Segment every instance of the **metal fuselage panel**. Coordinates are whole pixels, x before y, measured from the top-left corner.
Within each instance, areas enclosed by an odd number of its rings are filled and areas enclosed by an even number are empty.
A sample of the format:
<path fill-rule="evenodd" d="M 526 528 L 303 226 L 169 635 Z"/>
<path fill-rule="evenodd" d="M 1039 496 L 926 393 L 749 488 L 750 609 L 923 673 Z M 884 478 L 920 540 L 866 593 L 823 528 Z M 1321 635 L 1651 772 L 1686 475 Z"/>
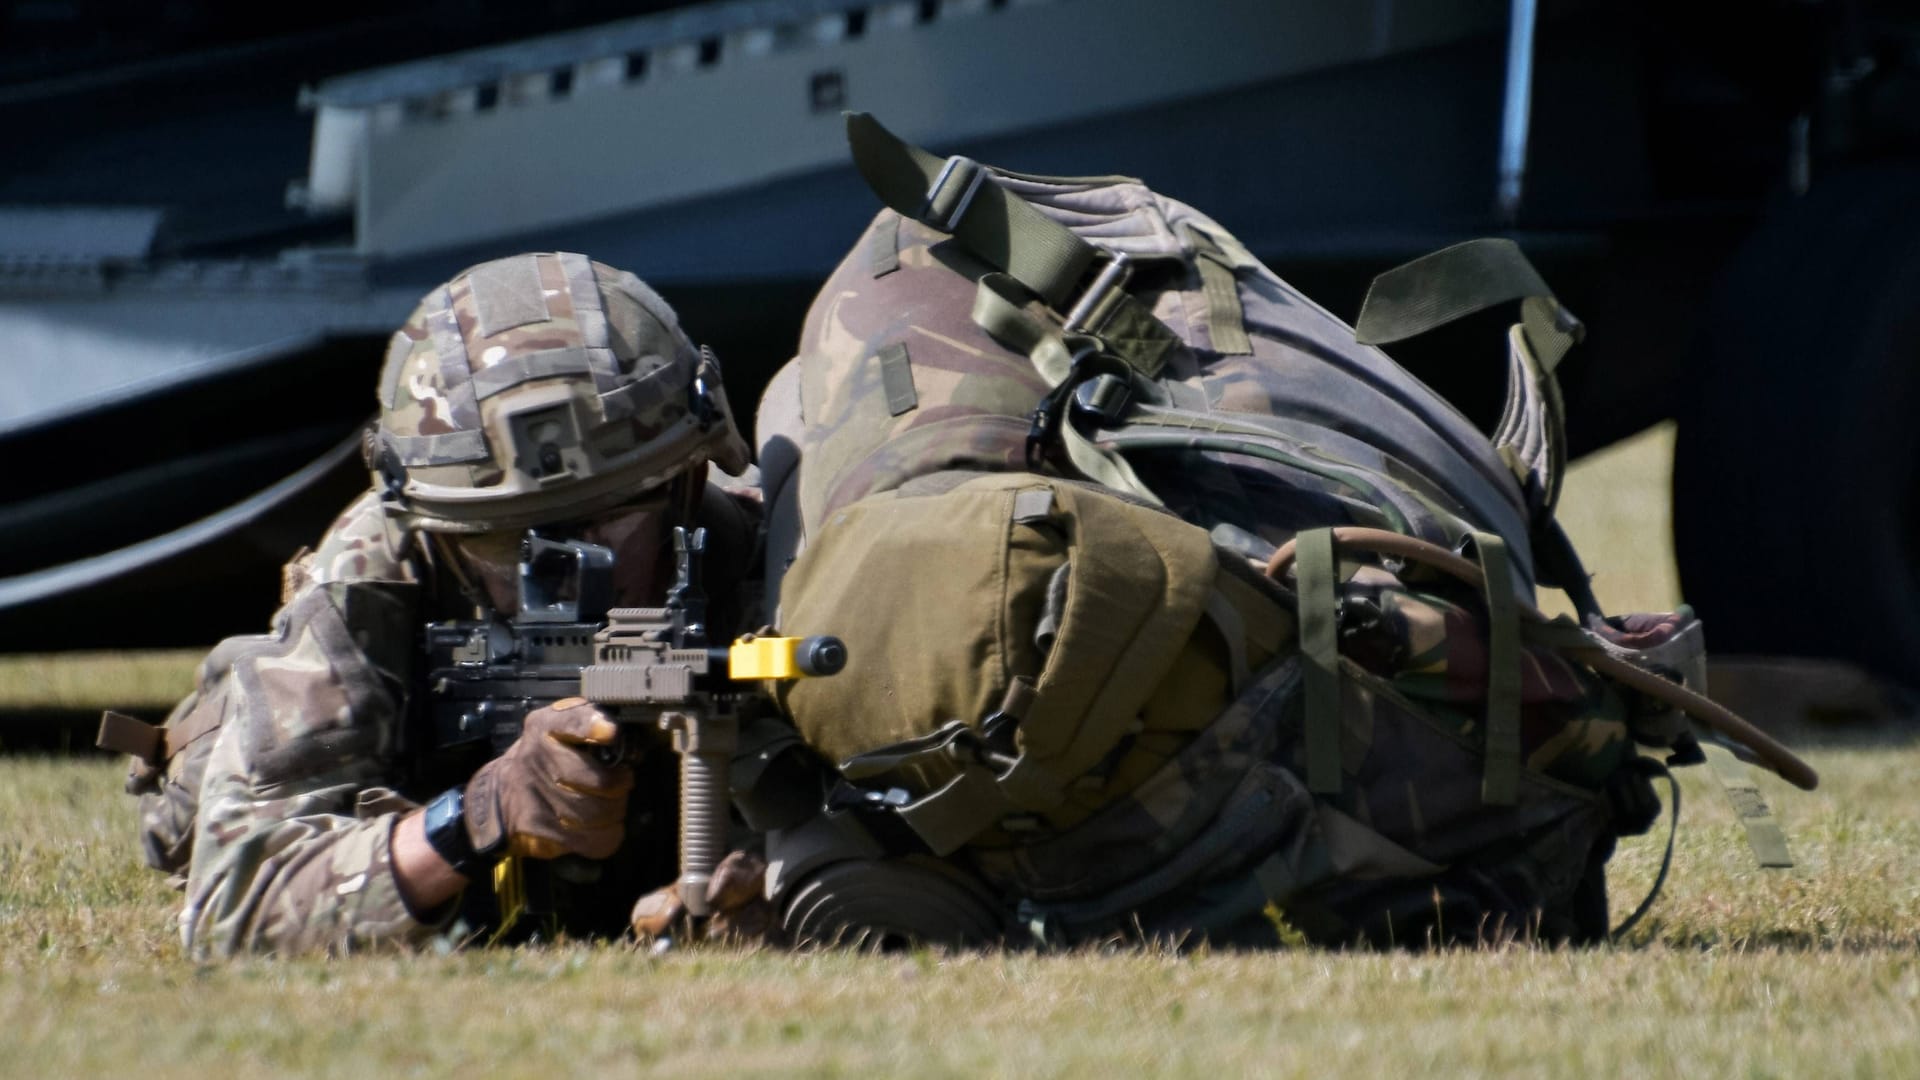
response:
<path fill-rule="evenodd" d="M 1263 3 L 1199 0 L 1174 7 L 1153 0 L 1045 0 L 948 15 L 928 23 L 885 18 L 887 5 L 877 5 L 860 30 L 758 39 L 745 33 L 659 46 L 648 54 L 643 77 L 607 82 L 594 77 L 605 58 L 581 55 L 561 96 L 550 79 L 527 88 L 510 50 L 497 50 L 500 77 L 443 86 L 440 76 L 475 69 L 457 58 L 422 62 L 387 79 L 416 93 L 404 100 L 331 102 L 329 84 L 317 89 L 316 153 L 309 185 L 338 194 L 340 158 L 357 163 L 355 248 L 365 256 L 394 259 L 699 198 L 845 164 L 841 108 L 868 109 L 909 138 L 939 146 L 1016 133 L 1418 50 L 1498 28 L 1502 5 L 1479 1 L 1399 6 L 1278 0 Z M 525 50 L 549 64 L 554 50 L 529 41 Z M 354 146 L 323 146 L 320 128 Z"/>

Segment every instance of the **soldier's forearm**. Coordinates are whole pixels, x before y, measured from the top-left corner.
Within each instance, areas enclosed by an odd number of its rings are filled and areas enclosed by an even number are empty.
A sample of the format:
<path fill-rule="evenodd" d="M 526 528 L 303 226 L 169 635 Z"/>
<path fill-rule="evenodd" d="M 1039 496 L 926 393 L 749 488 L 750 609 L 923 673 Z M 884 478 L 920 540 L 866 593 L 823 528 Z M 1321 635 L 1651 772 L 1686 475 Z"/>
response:
<path fill-rule="evenodd" d="M 393 837 L 402 814 L 389 814 L 358 821 L 324 814 L 268 824 L 196 851 L 182 923 L 184 943 L 193 955 L 229 955 L 246 952 L 348 952 L 418 945 L 438 932 L 450 912 L 415 909 L 403 896 L 392 868 Z"/>
<path fill-rule="evenodd" d="M 392 873 L 403 899 L 416 916 L 424 919 L 458 894 L 469 884 L 469 879 L 458 872 L 432 848 L 426 836 L 423 809 L 404 815 L 395 825 L 391 841 Z"/>

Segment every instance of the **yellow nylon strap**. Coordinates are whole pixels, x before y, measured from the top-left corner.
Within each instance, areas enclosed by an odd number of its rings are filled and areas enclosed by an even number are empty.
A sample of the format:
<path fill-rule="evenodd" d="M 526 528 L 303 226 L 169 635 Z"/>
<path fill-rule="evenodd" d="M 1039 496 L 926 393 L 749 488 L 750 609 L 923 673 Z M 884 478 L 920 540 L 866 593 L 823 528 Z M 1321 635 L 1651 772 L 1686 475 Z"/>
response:
<path fill-rule="evenodd" d="M 497 945 L 526 912 L 527 900 L 523 860 L 520 856 L 508 855 L 495 864 L 493 871 L 493 882 L 499 913 L 499 922 L 488 943 Z"/>
<path fill-rule="evenodd" d="M 1331 529 L 1323 528 L 1300 533 L 1296 538 L 1296 575 L 1304 683 L 1306 779 L 1308 790 L 1316 794 L 1335 794 L 1341 790 L 1340 707 L 1341 703 L 1336 590 L 1338 574 Z"/>

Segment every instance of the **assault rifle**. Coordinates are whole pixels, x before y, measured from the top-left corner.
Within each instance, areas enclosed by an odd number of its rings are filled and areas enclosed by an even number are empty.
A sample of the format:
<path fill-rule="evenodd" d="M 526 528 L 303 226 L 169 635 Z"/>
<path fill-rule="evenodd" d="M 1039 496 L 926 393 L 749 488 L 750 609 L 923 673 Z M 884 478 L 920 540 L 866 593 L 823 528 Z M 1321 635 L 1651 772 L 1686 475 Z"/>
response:
<path fill-rule="evenodd" d="M 787 638 L 749 635 L 726 647 L 709 647 L 701 576 L 706 530 L 675 528 L 676 577 L 662 608 L 612 608 L 613 555 L 609 548 L 580 541 L 547 539 L 530 530 L 523 539 L 518 581 L 519 611 L 514 617 L 428 623 L 425 632 L 429 729 L 439 749 L 487 741 L 496 756 L 517 740 L 528 713 L 566 697 L 585 697 L 623 727 L 669 732 L 681 759 L 681 897 L 690 913 L 706 915 L 706 885 L 726 849 L 729 798 L 727 776 L 738 735 L 738 711 L 745 699 L 765 693 L 766 681 L 835 674 L 846 665 L 846 647 L 834 637 Z"/>

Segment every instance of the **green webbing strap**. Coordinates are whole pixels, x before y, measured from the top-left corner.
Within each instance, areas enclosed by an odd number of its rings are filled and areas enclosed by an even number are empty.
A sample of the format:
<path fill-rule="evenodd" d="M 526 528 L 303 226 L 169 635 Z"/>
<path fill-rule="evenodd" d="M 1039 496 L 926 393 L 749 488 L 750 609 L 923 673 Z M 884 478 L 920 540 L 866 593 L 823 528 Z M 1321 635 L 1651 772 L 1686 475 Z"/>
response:
<path fill-rule="evenodd" d="M 879 198 L 896 212 L 956 236 L 971 253 L 1016 278 L 1058 310 L 1069 304 L 1074 290 L 1097 260 L 1098 250 L 1048 218 L 1024 200 L 979 175 L 949 174 L 940 192 L 933 189 L 952 159 L 942 159 L 899 139 L 866 113 L 847 113 L 847 137 L 856 166 Z M 956 211 L 975 180 L 980 180 L 958 220 L 942 219 Z M 937 196 L 927 206 L 930 191 Z"/>
<path fill-rule="evenodd" d="M 1062 424 L 1060 432 L 1061 443 L 1074 467 L 1088 479 L 1104 487 L 1126 493 L 1155 507 L 1164 507 L 1164 501 L 1141 480 L 1128 462 L 1118 454 L 1102 448 L 1081 434 L 1072 422 Z"/>
<path fill-rule="evenodd" d="M 1549 519 L 1536 527 L 1532 546 L 1543 577 L 1550 570 L 1555 584 L 1566 593 L 1582 619 L 1601 618 L 1603 612 L 1591 587 L 1591 581 L 1570 539 L 1557 519 Z"/>
<path fill-rule="evenodd" d="M 1207 412 L 1135 402 L 1128 427 L 1136 432 L 1152 427 L 1182 429 L 1168 441 L 1165 433 L 1117 434 L 1114 440 L 1123 446 L 1162 443 L 1162 447 L 1240 454 L 1271 460 L 1342 485 L 1359 493 L 1364 499 L 1349 502 L 1350 509 L 1378 517 L 1381 527 L 1410 535 L 1414 530 L 1403 509 L 1381 488 L 1383 479 L 1419 502 L 1444 523 L 1452 518 L 1447 512 L 1391 476 L 1366 472 L 1338 461 L 1288 433 L 1224 412 Z"/>
<path fill-rule="evenodd" d="M 1005 273 L 1063 315 L 1073 307 L 1079 290 L 1103 252 L 991 179 L 986 167 L 962 158 L 941 159 L 899 139 L 865 113 L 847 113 L 847 137 L 857 168 L 880 199 L 896 212 L 951 235 L 971 254 Z M 1122 289 L 1114 288 L 1110 297 L 1099 297 L 1098 312 L 1087 320 L 1089 330 L 1098 333 L 1111 352 L 1150 379 L 1158 376 L 1166 354 L 1179 339 Z"/>
<path fill-rule="evenodd" d="M 1249 355 L 1252 351 L 1252 345 L 1244 326 L 1244 312 L 1238 293 L 1234 259 L 1209 234 L 1189 224 L 1184 231 L 1196 250 L 1196 265 L 1206 300 L 1209 337 L 1213 348 L 1222 355 Z"/>
<path fill-rule="evenodd" d="M 1076 328 L 1098 337 L 1107 351 L 1147 378 L 1157 378 L 1164 366 L 1167 353 L 1181 343 L 1180 339 L 1155 316 L 1148 307 L 1124 291 L 1124 281 L 1111 286 Z"/>
<path fill-rule="evenodd" d="M 877 221 L 872 234 L 870 253 L 871 273 L 874 278 L 880 278 L 899 269 L 898 240 L 899 216 L 884 216 Z"/>
<path fill-rule="evenodd" d="M 989 273 L 979 280 L 972 319 L 1000 344 L 1027 355 L 1048 386 L 1058 386 L 1072 375 L 1073 360 L 1070 347 L 1059 331 L 1031 315 L 1009 294 L 1019 287 L 1007 274 Z M 1058 437 L 1073 467 L 1088 479 L 1103 486 L 1135 496 L 1157 507 L 1165 504 L 1139 477 L 1128 462 L 1116 452 L 1105 450 L 1088 439 L 1068 419 L 1059 424 Z"/>
<path fill-rule="evenodd" d="M 1603 639 L 1581 626 L 1571 616 L 1557 615 L 1545 622 L 1526 621 L 1521 624 L 1521 636 L 1524 643 L 1531 646 L 1558 650 L 1567 648 L 1584 649 L 1603 647 Z"/>
<path fill-rule="evenodd" d="M 1337 794 L 1341 787 L 1341 703 L 1336 590 L 1338 573 L 1331 528 L 1303 531 L 1296 536 L 1296 575 L 1304 682 L 1306 781 L 1308 790 L 1316 794 Z"/>
<path fill-rule="evenodd" d="M 1049 387 L 1056 387 L 1071 375 L 1072 353 L 1063 336 L 1055 329 L 1026 311 L 1018 297 L 1019 284 L 1006 274 L 990 273 L 982 276 L 977 285 L 975 303 L 971 315 L 973 321 L 998 343 L 1012 350 L 1027 355 Z"/>
<path fill-rule="evenodd" d="M 1521 637 L 1518 606 L 1510 566 L 1510 555 L 1504 540 L 1491 533 L 1473 533 L 1484 583 L 1489 632 L 1485 751 L 1482 801 L 1491 805 L 1512 805 L 1517 799 L 1522 747 L 1520 721 L 1521 685 Z"/>
<path fill-rule="evenodd" d="M 1572 347 L 1584 339 L 1585 325 L 1558 303 L 1554 296 L 1527 296 L 1521 303 L 1521 326 L 1544 375 L 1552 376 L 1558 365 Z M 1549 378 L 1544 385 L 1556 412 L 1563 411 L 1557 383 Z"/>
<path fill-rule="evenodd" d="M 950 854 L 1012 812 L 1042 810 L 1058 804 L 1066 787 L 1059 779 L 1023 755 L 1001 774 L 981 758 L 982 738 L 966 721 L 954 720 L 925 735 L 854 755 L 839 764 L 840 773 L 848 782 L 859 783 L 905 767 L 959 762 L 962 770 L 935 791 L 905 805 L 893 806 L 896 815 L 938 856 Z M 1010 688 L 1008 702 L 1015 702 L 1021 694 Z"/>
<path fill-rule="evenodd" d="M 1702 738 L 1699 744 L 1745 830 L 1748 844 L 1762 868 L 1790 868 L 1795 865 L 1783 831 L 1775 819 L 1751 772 L 1728 747 L 1711 738 Z"/>
<path fill-rule="evenodd" d="M 1414 260 L 1377 276 L 1371 284 L 1354 329 L 1361 344 L 1384 345 L 1408 339 L 1495 305 L 1516 300 L 1522 301 L 1522 324 L 1537 361 L 1546 373 L 1552 373 L 1569 348 L 1583 336 L 1583 325 L 1560 305 L 1549 287 L 1513 241 L 1502 238 L 1482 238 L 1457 244 Z"/>
<path fill-rule="evenodd" d="M 967 765 L 962 772 L 938 791 L 898 809 L 897 814 L 936 856 L 946 856 L 957 850 L 1003 817 L 1022 808 L 1009 798 L 992 772 L 983 766 Z"/>
<path fill-rule="evenodd" d="M 917 407 L 917 392 L 913 378 L 909 351 L 905 344 L 897 342 L 884 347 L 876 358 L 880 368 L 882 385 L 890 415 L 896 417 Z"/>
<path fill-rule="evenodd" d="M 838 770 L 846 780 L 856 783 L 929 757 L 949 757 L 948 747 L 957 742 L 975 737 L 971 727 L 963 721 L 955 719 L 927 734 L 860 753 L 838 763 Z"/>

